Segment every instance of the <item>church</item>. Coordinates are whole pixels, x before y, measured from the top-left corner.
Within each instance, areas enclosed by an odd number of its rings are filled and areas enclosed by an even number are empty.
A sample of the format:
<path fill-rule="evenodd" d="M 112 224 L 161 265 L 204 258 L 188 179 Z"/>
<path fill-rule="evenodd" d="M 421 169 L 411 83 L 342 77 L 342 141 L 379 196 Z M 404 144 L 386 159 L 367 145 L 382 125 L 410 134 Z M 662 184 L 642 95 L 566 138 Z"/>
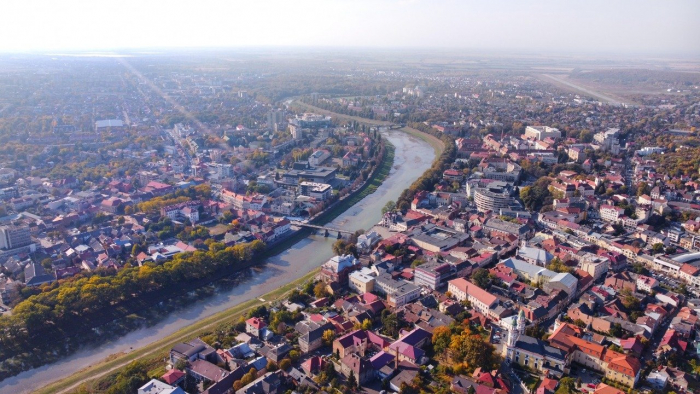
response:
<path fill-rule="evenodd" d="M 524 334 L 526 323 L 526 319 L 522 310 L 521 310 L 518 316 L 508 328 L 507 338 L 503 354 L 504 357 L 508 363 L 516 363 L 553 376 L 560 377 L 567 371 L 567 353 L 564 351 L 551 346 L 547 342 L 525 335 Z"/>

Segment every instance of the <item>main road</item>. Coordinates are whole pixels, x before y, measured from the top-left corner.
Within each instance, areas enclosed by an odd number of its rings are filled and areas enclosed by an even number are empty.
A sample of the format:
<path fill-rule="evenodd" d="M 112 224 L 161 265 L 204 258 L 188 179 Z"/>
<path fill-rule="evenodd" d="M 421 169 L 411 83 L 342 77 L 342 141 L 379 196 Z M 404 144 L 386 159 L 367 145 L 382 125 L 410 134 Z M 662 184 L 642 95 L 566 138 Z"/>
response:
<path fill-rule="evenodd" d="M 30 370 L 0 382 L 0 393 L 28 393 L 106 359 L 111 355 L 130 352 L 145 346 L 207 317 L 235 306 L 250 299 L 257 298 L 309 273 L 332 256 L 331 246 L 335 240 L 318 235 L 312 235 L 297 243 L 282 253 L 268 260 L 262 269 L 256 271 L 251 277 L 229 290 L 223 291 L 209 298 L 173 313 L 155 326 L 139 329 L 95 347 L 88 347 L 55 363 Z M 391 130 L 382 133 L 395 147 L 394 163 L 389 175 L 374 193 L 364 198 L 330 223 L 329 227 L 352 231 L 359 229 L 368 229 L 380 221 L 382 208 L 388 201 L 397 199 L 401 192 L 426 171 L 431 165 L 436 153 L 432 146 L 422 139 L 401 131 Z"/>

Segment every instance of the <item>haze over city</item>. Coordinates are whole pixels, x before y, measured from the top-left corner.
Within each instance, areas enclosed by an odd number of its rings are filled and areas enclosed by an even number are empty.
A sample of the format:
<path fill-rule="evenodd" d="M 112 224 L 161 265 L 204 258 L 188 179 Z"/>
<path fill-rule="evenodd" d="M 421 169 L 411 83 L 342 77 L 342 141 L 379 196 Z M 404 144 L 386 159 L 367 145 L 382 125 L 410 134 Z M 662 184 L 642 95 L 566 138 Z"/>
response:
<path fill-rule="evenodd" d="M 19 1 L 11 0 L 0 4 L 3 22 L 0 26 L 0 52 L 137 49 L 243 47 L 257 46 L 284 47 L 453 48 L 496 51 L 529 51 L 618 55 L 622 54 L 696 56 L 700 53 L 696 24 L 700 13 L 700 2 L 692 0 L 665 1 L 639 0 L 604 1 L 506 0 L 493 1 L 423 0 L 312 0 L 214 1 L 130 0 L 114 2 L 71 0 L 60 1 L 44 0 Z"/>
<path fill-rule="evenodd" d="M 0 394 L 700 394 L 700 42 L 697 31 L 700 0 L 460 0 L 122 0 L 0 0 Z"/>

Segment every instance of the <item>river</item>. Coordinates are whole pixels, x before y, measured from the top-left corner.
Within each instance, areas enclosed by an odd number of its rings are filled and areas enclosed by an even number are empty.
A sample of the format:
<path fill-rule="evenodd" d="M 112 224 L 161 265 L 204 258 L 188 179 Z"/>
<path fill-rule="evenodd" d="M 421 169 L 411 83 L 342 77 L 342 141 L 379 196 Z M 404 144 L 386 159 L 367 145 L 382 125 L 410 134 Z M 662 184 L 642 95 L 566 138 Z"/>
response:
<path fill-rule="evenodd" d="M 137 330 L 108 342 L 79 351 L 55 363 L 30 370 L 0 382 L 0 393 L 27 393 L 67 376 L 104 359 L 113 354 L 132 351 L 173 333 L 199 320 L 232 307 L 247 300 L 259 297 L 305 275 L 332 257 L 331 245 L 336 241 L 333 237 L 325 238 L 321 235 L 311 235 L 277 256 L 270 258 L 264 268 L 232 289 L 217 294 L 174 313 L 153 326 Z M 380 221 L 382 208 L 388 201 L 397 199 L 401 192 L 429 168 L 435 156 L 433 148 L 426 142 L 403 132 L 393 130 L 384 132 L 384 136 L 396 147 L 393 166 L 388 177 L 376 191 L 353 206 L 329 224 L 330 227 L 346 230 L 368 229 Z"/>

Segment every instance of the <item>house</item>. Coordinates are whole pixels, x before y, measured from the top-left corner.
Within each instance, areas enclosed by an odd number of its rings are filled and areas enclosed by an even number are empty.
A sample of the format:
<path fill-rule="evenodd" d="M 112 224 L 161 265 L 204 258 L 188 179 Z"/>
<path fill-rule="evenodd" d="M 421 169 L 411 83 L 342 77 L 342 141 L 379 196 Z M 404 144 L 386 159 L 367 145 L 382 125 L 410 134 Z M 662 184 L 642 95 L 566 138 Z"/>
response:
<path fill-rule="evenodd" d="M 155 379 L 152 379 L 138 389 L 137 394 L 188 394 L 179 387 L 170 385 L 162 382 Z"/>
<path fill-rule="evenodd" d="M 333 345 L 333 353 L 337 355 L 340 359 L 344 358 L 347 354 L 356 353 L 364 357 L 368 350 L 372 349 L 381 350 L 389 346 L 389 343 L 383 338 L 371 331 L 355 330 L 334 340 Z"/>
<path fill-rule="evenodd" d="M 262 319 L 257 317 L 253 317 L 246 320 L 246 333 L 250 334 L 256 337 L 256 338 L 260 338 L 263 329 L 267 327 L 267 323 Z"/>
<path fill-rule="evenodd" d="M 197 359 L 189 364 L 186 369 L 189 376 L 199 382 L 218 382 L 228 376 L 229 372 L 208 361 L 200 359 Z"/>
<path fill-rule="evenodd" d="M 175 368 L 169 370 L 163 375 L 162 375 L 161 379 L 168 384 L 173 386 L 177 386 L 184 382 L 186 375 L 187 374 Z"/>
<path fill-rule="evenodd" d="M 236 391 L 235 394 L 283 394 L 286 390 L 286 384 L 282 370 L 274 372 L 269 372 L 255 380 L 249 384 Z"/>
<path fill-rule="evenodd" d="M 201 359 L 211 361 L 216 361 L 216 350 L 197 337 L 196 339 L 189 342 L 177 344 L 170 350 L 170 362 L 174 365 L 180 360 L 188 362 L 192 362 L 198 359 Z"/>
<path fill-rule="evenodd" d="M 326 283 L 335 283 L 341 286 L 347 285 L 350 272 L 361 268 L 361 263 L 351 254 L 347 255 L 335 256 L 322 265 L 320 276 L 321 280 Z"/>
<path fill-rule="evenodd" d="M 356 353 L 351 353 L 342 358 L 340 362 L 341 370 L 340 372 L 347 378 L 353 375 L 357 381 L 357 385 L 362 385 L 374 378 L 374 371 L 370 362 Z"/>
<path fill-rule="evenodd" d="M 403 384 L 411 385 L 413 380 L 415 379 L 418 374 L 417 370 L 404 369 L 400 372 L 395 377 L 390 380 L 389 387 L 392 390 L 396 392 L 402 392 L 401 388 Z"/>
<path fill-rule="evenodd" d="M 625 394 L 625 392 L 614 387 L 608 385 L 604 383 L 599 383 L 594 392 L 594 394 Z"/>
<path fill-rule="evenodd" d="M 606 378 L 623 384 L 629 387 L 634 387 L 638 381 L 641 374 L 642 366 L 637 358 L 614 351 L 601 345 L 579 337 L 580 330 L 578 327 L 565 323 L 555 322 L 555 331 L 549 339 L 550 345 L 569 354 L 569 359 L 588 368 L 598 371 L 603 372 Z"/>
<path fill-rule="evenodd" d="M 459 278 L 448 281 L 448 290 L 457 300 L 462 301 L 466 300 L 470 302 L 473 308 L 478 312 L 484 315 L 489 315 L 490 311 L 498 305 L 497 297 L 482 289 L 463 278 Z"/>
<path fill-rule="evenodd" d="M 304 353 L 308 353 L 314 351 L 322 346 L 322 341 L 323 333 L 328 330 L 335 331 L 334 327 L 329 321 L 322 324 L 311 322 L 303 321 L 295 324 L 295 330 L 301 334 L 298 339 L 300 350 Z"/>
<path fill-rule="evenodd" d="M 49 274 L 45 273 L 43 266 L 34 262 L 30 262 L 24 269 L 25 277 L 25 284 L 28 286 L 39 286 L 43 284 L 52 283 L 56 280 L 55 276 L 49 272 Z"/>
<path fill-rule="evenodd" d="M 324 370 L 327 363 L 326 360 L 319 356 L 313 356 L 302 363 L 302 370 L 308 375 L 313 375 L 318 373 Z"/>

